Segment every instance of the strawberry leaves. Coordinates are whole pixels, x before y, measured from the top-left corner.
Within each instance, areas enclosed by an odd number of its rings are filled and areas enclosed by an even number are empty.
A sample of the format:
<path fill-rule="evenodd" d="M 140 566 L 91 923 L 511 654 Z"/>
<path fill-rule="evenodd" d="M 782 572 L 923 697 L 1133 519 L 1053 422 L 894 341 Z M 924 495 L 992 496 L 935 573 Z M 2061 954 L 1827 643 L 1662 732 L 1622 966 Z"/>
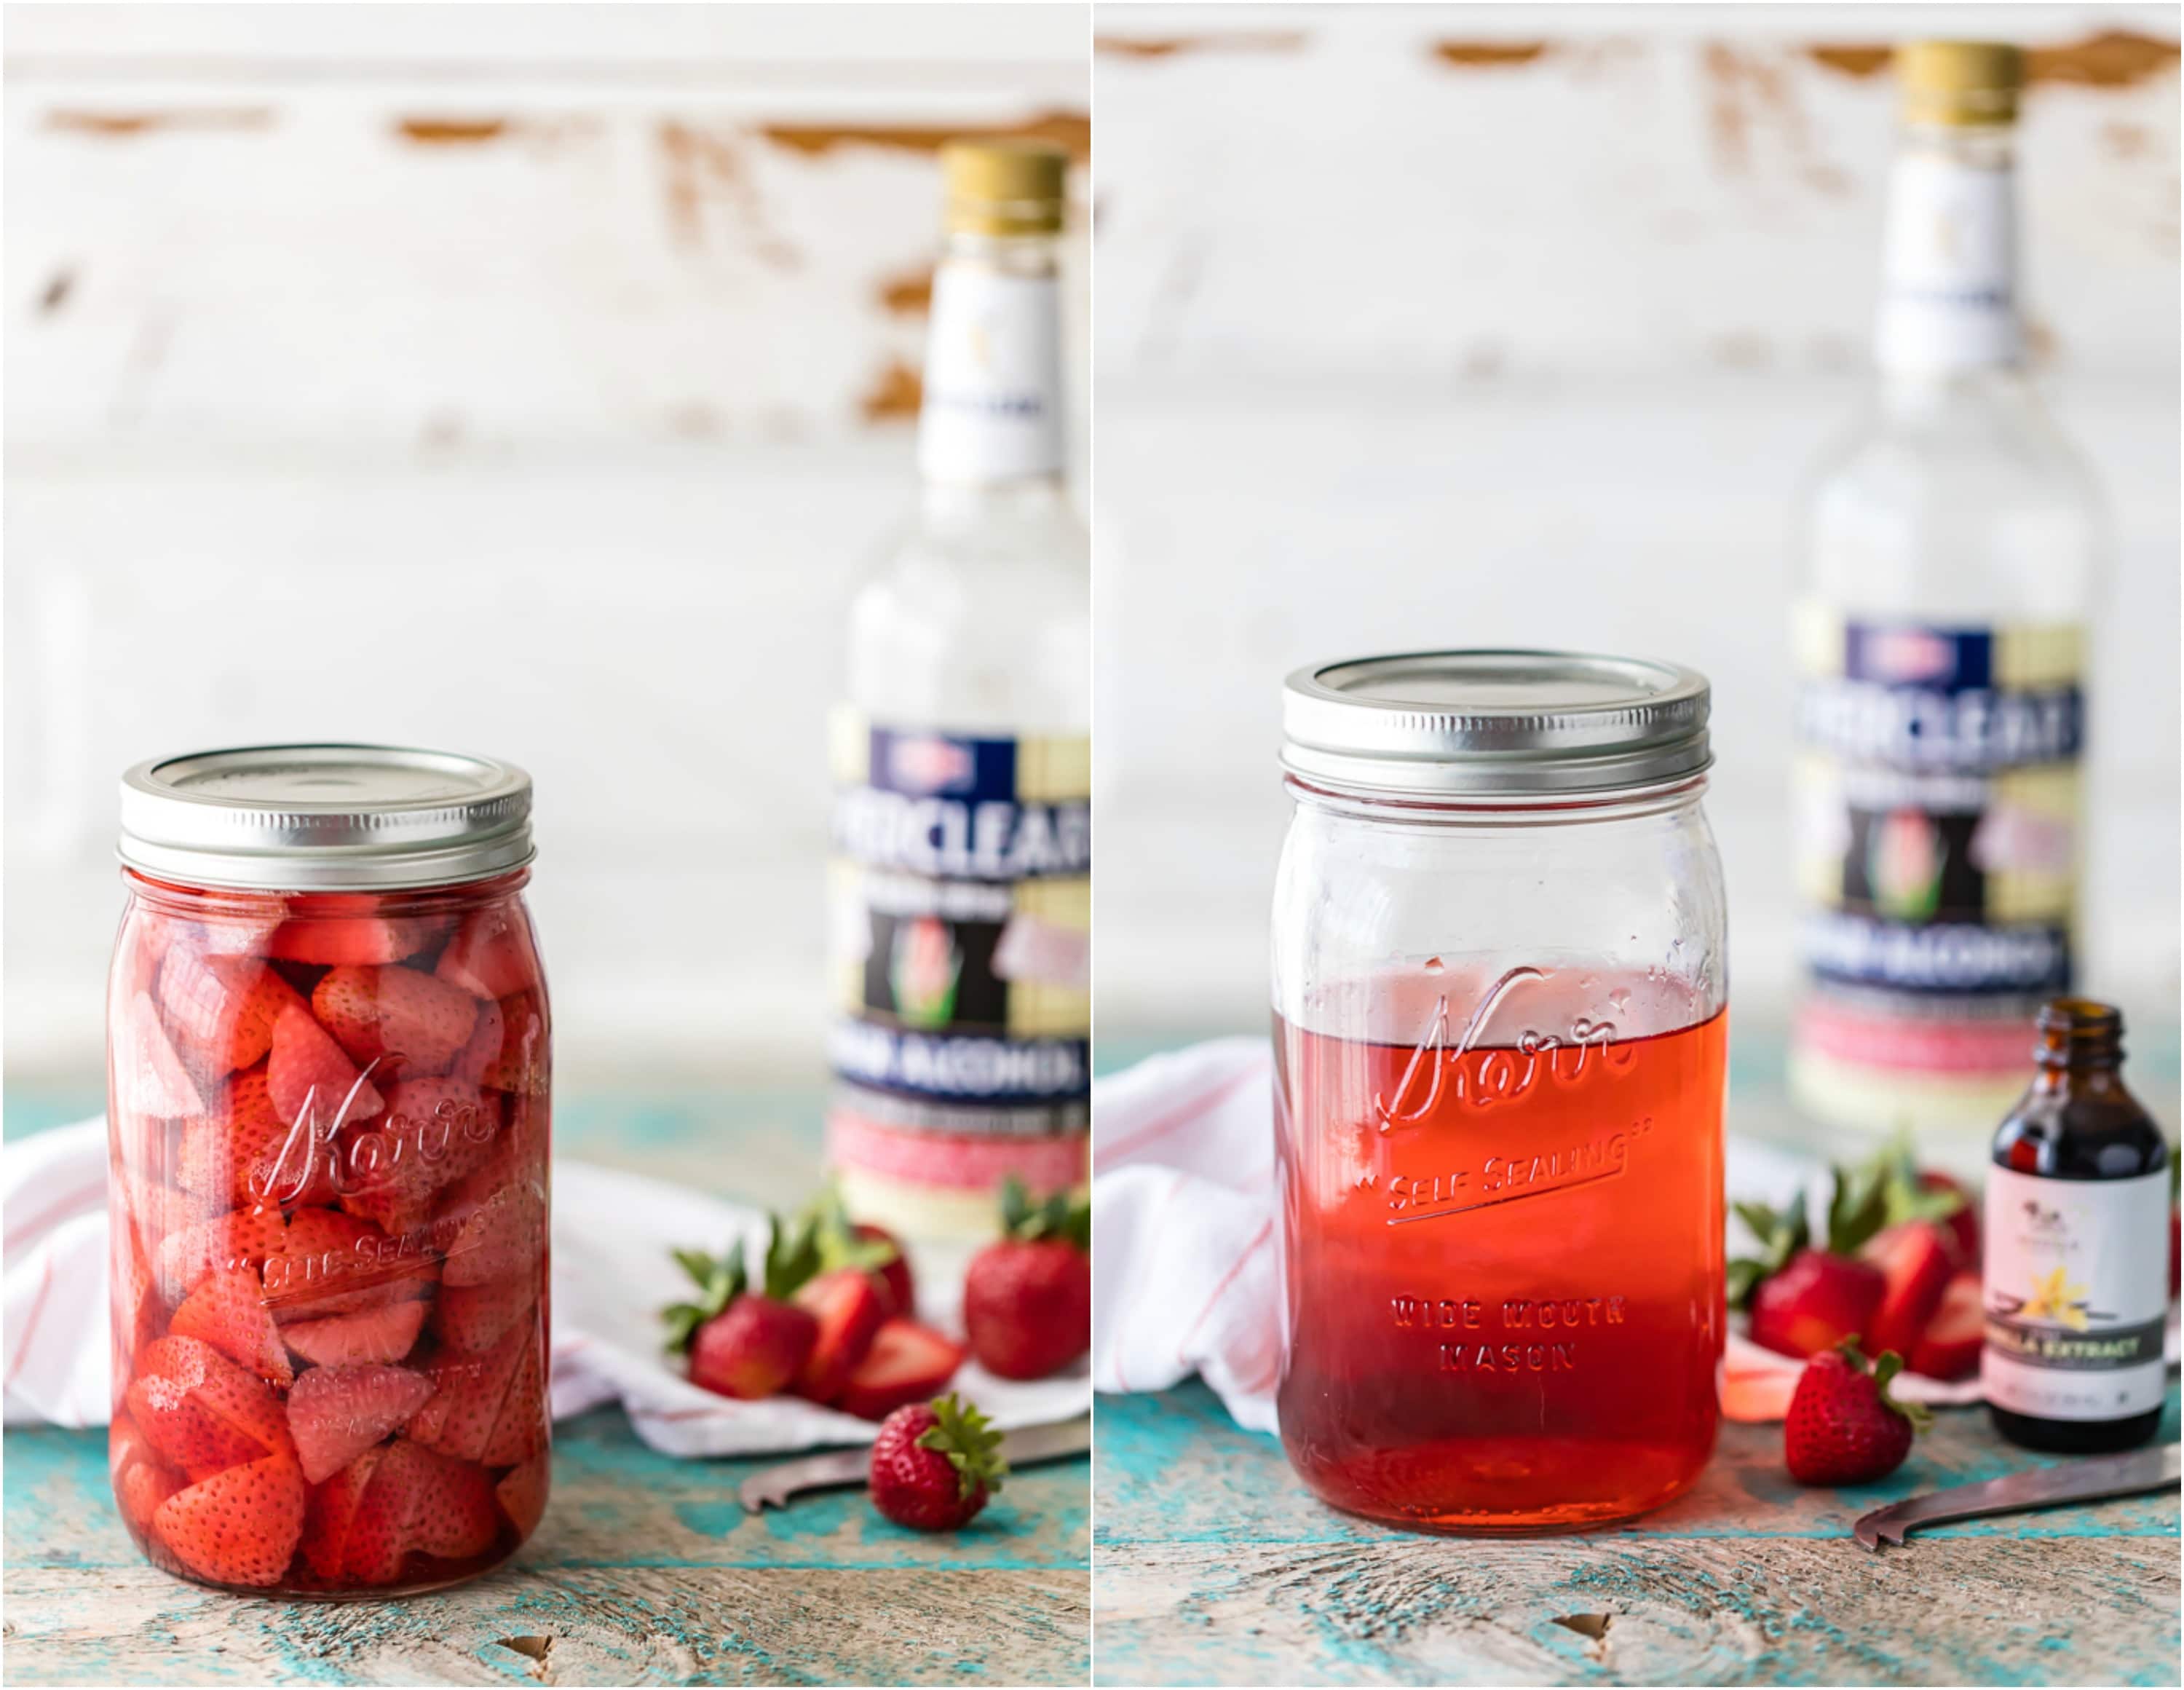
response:
<path fill-rule="evenodd" d="M 943 1454 L 959 1474 L 960 1494 L 967 1500 L 982 1486 L 989 1493 L 1000 1491 L 1007 1468 L 999 1452 L 1003 1435 L 989 1427 L 986 1416 L 951 1392 L 932 1401 L 930 1407 L 937 1422 L 917 1436 L 916 1446 Z"/>
<path fill-rule="evenodd" d="M 1831 1189 L 1825 1217 L 1825 1249 L 1836 1256 L 1853 1256 L 1885 1228 L 1910 1220 L 1943 1221 L 1964 1206 L 1963 1192 L 1948 1187 L 1929 1188 L 1921 1183 L 1908 1135 L 1898 1133 L 1863 1162 L 1830 1168 Z M 1761 1281 L 1774 1274 L 1812 1241 L 1805 1196 L 1802 1192 L 1780 1211 L 1758 1202 L 1738 1202 L 1731 1207 L 1758 1244 L 1758 1254 L 1732 1259 L 1726 1269 L 1726 1290 L 1730 1307 L 1745 1308 Z"/>
<path fill-rule="evenodd" d="M 767 1243 L 754 1272 L 741 1240 L 719 1259 L 695 1249 L 672 1249 L 671 1257 L 698 1288 L 699 1295 L 693 1300 L 668 1304 L 660 1313 L 666 1331 L 666 1347 L 670 1353 L 687 1353 L 699 1328 L 728 1308 L 739 1297 L 749 1291 L 784 1302 L 827 1267 L 817 1219 L 809 1210 L 785 1223 L 770 1213 L 767 1218 Z"/>
<path fill-rule="evenodd" d="M 1903 1358 L 1893 1349 L 1884 1351 L 1870 1369 L 1880 1405 L 1908 1421 L 1915 1436 L 1930 1430 L 1934 1422 L 1931 1410 L 1925 1404 L 1897 1400 L 1890 1393 L 1890 1383 L 1905 1368 Z M 1865 1374 L 1869 1363 L 1854 1339 L 1846 1339 L 1838 1347 L 1852 1372 Z"/>
<path fill-rule="evenodd" d="M 1810 1241 L 1805 1196 L 1801 1193 L 1781 1212 L 1758 1202 L 1738 1202 L 1731 1207 L 1760 1244 L 1759 1255 L 1734 1259 L 1728 1263 L 1725 1282 L 1728 1302 L 1731 1307 L 1744 1308 L 1761 1281 L 1778 1272 Z"/>
<path fill-rule="evenodd" d="M 847 1268 L 875 1273 L 897 1260 L 900 1253 L 890 1240 L 859 1236 L 837 1187 L 830 1181 L 798 1218 L 811 1227 L 818 1255 L 820 1272 Z"/>
<path fill-rule="evenodd" d="M 1091 1224 L 1089 1201 L 1065 1191 L 1055 1191 L 1039 1203 L 1033 1204 L 1022 1181 L 1013 1174 L 1003 1184 L 1001 1213 L 1005 1237 L 1024 1241 L 1051 1240 L 1070 1243 L 1080 1250 L 1089 1252 Z"/>
<path fill-rule="evenodd" d="M 699 1289 L 697 1300 L 669 1304 L 660 1313 L 666 1329 L 666 1349 L 671 1353 L 687 1353 L 699 1326 L 720 1314 L 747 1288 L 744 1245 L 739 1240 L 723 1258 L 716 1259 L 699 1251 L 677 1248 L 671 1252 L 674 1259 Z"/>

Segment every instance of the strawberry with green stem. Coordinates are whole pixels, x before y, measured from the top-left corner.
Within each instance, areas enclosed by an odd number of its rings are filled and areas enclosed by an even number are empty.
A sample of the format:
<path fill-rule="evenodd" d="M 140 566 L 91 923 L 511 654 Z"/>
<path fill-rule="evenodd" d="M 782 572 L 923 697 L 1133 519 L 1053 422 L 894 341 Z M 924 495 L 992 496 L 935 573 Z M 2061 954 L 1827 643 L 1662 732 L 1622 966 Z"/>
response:
<path fill-rule="evenodd" d="M 1045 1377 L 1072 1363 L 1089 1347 L 1091 1306 L 1089 1208 L 1086 1200 L 1058 1191 L 1034 1204 L 1020 1181 L 1011 1177 L 1004 1186 L 1002 1202 L 1003 1238 L 978 1252 L 967 1271 L 962 1318 L 971 1352 L 989 1371 L 1000 1377 L 1022 1380 Z"/>
<path fill-rule="evenodd" d="M 954 1530 L 966 1524 L 983 1509 L 989 1496 L 1000 1489 L 1007 1468 L 999 1453 L 1002 1435 L 990 1428 L 985 1416 L 950 1393 L 931 1402 L 898 1408 L 881 1426 L 873 1442 L 869 1470 L 871 1496 L 879 1512 L 895 1523 L 920 1531 Z"/>
<path fill-rule="evenodd" d="M 1855 1341 L 1847 1341 L 1809 1361 L 1796 1387 L 1785 1424 L 1785 1459 L 1791 1475 L 1802 1484 L 1834 1486 L 1870 1483 L 1897 1470 L 1909 1452 L 1914 1436 L 1930 1428 L 1932 1414 L 1923 1405 L 1897 1401 L 1890 1393 L 1890 1384 L 1903 1367 L 1903 1358 L 1892 1351 L 1883 1353 L 1871 1368 Z"/>
<path fill-rule="evenodd" d="M 1957 1262 L 1956 1239 L 1944 1227 L 1965 1202 L 1961 1190 L 1925 1182 L 1914 1163 L 1908 1141 L 1898 1138 L 1867 1161 L 1834 1171 L 1824 1246 L 1814 1248 L 1803 1195 L 1780 1212 L 1761 1203 L 1739 1202 L 1735 1211 L 1759 1242 L 1759 1254 L 1730 1263 L 1726 1286 L 1731 1305 L 1749 1309 L 1751 1337 L 1764 1347 L 1793 1357 L 1814 1355 L 1848 1338 L 1869 1338 L 1876 1331 L 1908 1352 L 1936 1310 Z"/>
<path fill-rule="evenodd" d="M 722 1259 L 684 1248 L 673 1251 L 674 1258 L 699 1288 L 697 1300 L 671 1304 L 662 1311 L 669 1353 L 688 1353 L 691 1383 L 724 1396 L 749 1401 L 778 1393 L 795 1380 L 816 1346 L 820 1326 L 811 1313 L 788 1300 L 813 1274 L 819 1258 L 810 1226 L 783 1226 L 770 1216 L 768 1241 L 755 1290 L 740 1240 Z"/>

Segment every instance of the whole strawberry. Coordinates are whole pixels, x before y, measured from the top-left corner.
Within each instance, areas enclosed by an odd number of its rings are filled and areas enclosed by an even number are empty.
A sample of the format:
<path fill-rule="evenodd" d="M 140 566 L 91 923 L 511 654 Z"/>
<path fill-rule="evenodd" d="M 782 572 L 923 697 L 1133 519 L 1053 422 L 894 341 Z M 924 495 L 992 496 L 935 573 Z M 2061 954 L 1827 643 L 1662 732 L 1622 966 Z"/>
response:
<path fill-rule="evenodd" d="M 951 1393 L 926 1403 L 898 1408 L 881 1424 L 873 1444 L 870 1464 L 871 1492 L 874 1504 L 883 1515 L 900 1525 L 921 1531 L 951 1531 L 966 1524 L 982 1510 L 990 1495 L 1000 1489 L 1006 1468 L 999 1453 L 1000 1434 L 989 1429 L 986 1418 Z"/>
<path fill-rule="evenodd" d="M 753 1285 L 740 1241 L 721 1260 L 692 1250 L 675 1250 L 673 1258 L 699 1289 L 696 1300 L 663 1309 L 670 1353 L 688 1353 L 690 1381 L 710 1392 L 752 1401 L 783 1391 L 800 1375 L 819 1340 L 819 1324 L 811 1313 L 788 1300 L 811 1276 L 812 1257 L 808 1234 L 769 1220 L 769 1241 L 758 1285 Z"/>
<path fill-rule="evenodd" d="M 1792 1476 L 1803 1484 L 1836 1486 L 1869 1483 L 1895 1471 L 1908 1453 L 1914 1435 L 1929 1428 L 1932 1416 L 1923 1405 L 1898 1403 L 1889 1395 L 1889 1385 L 1903 1364 L 1894 1351 L 1885 1352 L 1870 1369 L 1855 1342 L 1846 1341 L 1836 1350 L 1815 1356 L 1808 1363 L 1793 1394 L 1785 1427 L 1785 1460 Z"/>
<path fill-rule="evenodd" d="M 967 1268 L 962 1318 L 969 1347 L 978 1362 L 996 1376 L 1019 1380 L 1043 1378 L 1076 1361 L 1089 1347 L 1091 1307 L 1089 1207 L 1059 1192 L 1036 1207 L 1029 1203 L 1022 1185 L 1011 1178 L 1003 1193 L 1004 1238 L 980 1251 Z"/>

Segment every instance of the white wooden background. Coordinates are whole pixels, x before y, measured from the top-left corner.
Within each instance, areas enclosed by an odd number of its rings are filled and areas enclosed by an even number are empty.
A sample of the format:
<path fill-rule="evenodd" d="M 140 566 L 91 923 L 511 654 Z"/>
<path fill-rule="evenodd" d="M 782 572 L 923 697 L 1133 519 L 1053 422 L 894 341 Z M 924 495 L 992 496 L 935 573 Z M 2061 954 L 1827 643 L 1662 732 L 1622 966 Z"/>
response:
<path fill-rule="evenodd" d="M 1780 1019 L 1793 971 L 1786 841 L 1791 503 L 1805 467 L 1860 406 L 1894 103 L 1885 44 L 1908 34 L 2008 32 L 2036 48 L 2022 137 L 2028 286 L 2045 387 L 2111 495 L 2121 545 L 2098 662 L 2088 984 L 2174 1034 L 2178 962 L 2178 14 L 2170 7 L 1096 8 L 1098 996 L 1101 1033 L 1264 1023 L 1267 899 L 1286 812 L 1275 765 L 1281 677 L 1303 661 L 1430 644 L 1570 645 L 1681 658 L 1713 678 L 1719 767 L 1710 806 L 1727 863 L 1741 1023 Z"/>
<path fill-rule="evenodd" d="M 1034 125 L 1087 154 L 1089 70 L 1083 7 L 521 6 L 11 8 L 6 18 L 6 1027 L 14 1077 L 86 1079 L 99 1072 L 101 980 L 121 895 L 111 856 L 117 776 L 139 757 L 221 744 L 324 735 L 474 747 L 522 762 L 537 778 L 541 852 L 535 884 L 568 1076 L 772 1064 L 793 1080 L 820 1072 L 826 782 L 822 719 L 836 686 L 839 609 L 913 497 L 911 420 L 940 203 L 935 146 L 948 132 Z M 1088 346 L 1081 231 L 1073 245 L 1078 399 Z"/>

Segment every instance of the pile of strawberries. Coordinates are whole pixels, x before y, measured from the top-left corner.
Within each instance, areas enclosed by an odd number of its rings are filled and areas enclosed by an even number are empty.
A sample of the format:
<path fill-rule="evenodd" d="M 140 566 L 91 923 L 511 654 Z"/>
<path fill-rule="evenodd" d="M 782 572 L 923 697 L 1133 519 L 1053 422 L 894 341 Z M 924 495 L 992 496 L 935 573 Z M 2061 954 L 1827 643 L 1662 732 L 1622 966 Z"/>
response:
<path fill-rule="evenodd" d="M 1730 1302 L 1747 1310 L 1752 1340 L 1779 1353 L 1803 1358 L 1834 1350 L 1847 1338 L 1875 1357 L 1892 1350 L 1912 1372 L 1944 1381 L 1968 1378 L 1978 1370 L 1983 1336 L 1979 1219 L 1964 1189 L 1947 1174 L 1914 1167 L 1907 1145 L 1898 1141 L 1863 1164 L 1836 1169 L 1824 1240 L 1814 1242 L 1802 1196 L 1780 1212 L 1754 1203 L 1737 1203 L 1736 1211 L 1759 1242 L 1761 1253 L 1729 1264 Z"/>
<path fill-rule="evenodd" d="M 852 1223 L 831 1191 L 787 1223 L 771 1216 L 762 1259 L 750 1263 L 740 1241 L 722 1258 L 682 1248 L 671 1252 L 699 1293 L 662 1311 L 670 1352 L 687 1355 L 691 1382 L 726 1397 L 750 1401 L 788 1392 L 863 1418 L 881 1420 L 902 1406 L 927 1402 L 944 1389 L 969 1353 L 999 1377 L 1038 1379 L 1072 1364 L 1089 1347 L 1089 1219 L 1087 1206 L 1060 1194 L 1034 1206 L 1013 1180 L 1003 1191 L 1004 1238 L 978 1252 L 966 1277 L 963 1344 L 918 1321 L 911 1262 L 896 1238 L 875 1224 Z"/>
<path fill-rule="evenodd" d="M 231 1586 L 320 1592 L 440 1581 L 504 1558 L 535 1527 L 547 1497 L 547 1026 L 543 989 L 526 918 L 513 896 L 458 915 L 425 900 L 322 893 L 287 899 L 227 897 L 202 920 L 138 906 L 125 930 L 115 978 L 111 1143 L 119 1185 L 113 1270 L 119 1396 L 109 1436 L 114 1487 L 128 1525 L 154 1562 L 197 1578 Z"/>
<path fill-rule="evenodd" d="M 674 1258 L 698 1286 L 697 1297 L 663 1310 L 670 1352 L 687 1353 L 691 1382 L 723 1396 L 750 1401 L 788 1392 L 876 1420 L 900 1406 L 930 1397 L 946 1385 L 963 1360 L 962 1347 L 916 1320 L 915 1286 L 909 1263 L 896 1241 L 879 1228 L 850 1224 L 830 1194 L 786 1224 L 770 1217 L 767 1244 L 760 1261 L 748 1263 L 740 1241 L 721 1260 L 692 1250 L 677 1250 Z"/>

